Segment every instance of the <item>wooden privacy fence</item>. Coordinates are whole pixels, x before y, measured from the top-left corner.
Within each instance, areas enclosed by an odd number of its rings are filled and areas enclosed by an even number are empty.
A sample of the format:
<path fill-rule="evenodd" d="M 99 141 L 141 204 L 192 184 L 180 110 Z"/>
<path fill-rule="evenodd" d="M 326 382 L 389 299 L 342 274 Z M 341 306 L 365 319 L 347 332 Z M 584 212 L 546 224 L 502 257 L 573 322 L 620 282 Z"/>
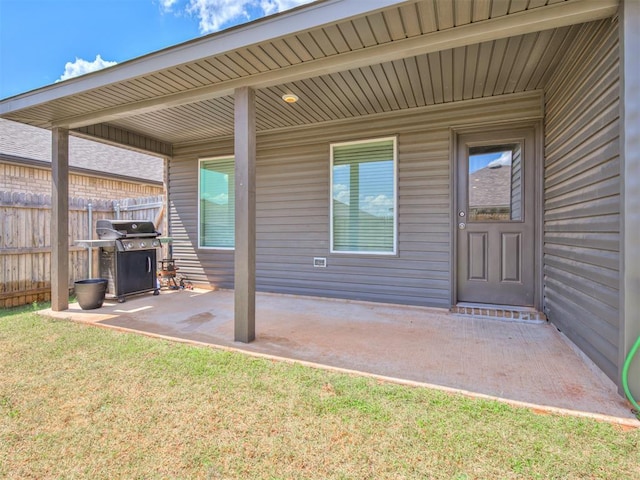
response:
<path fill-rule="evenodd" d="M 51 195 L 31 194 L 0 191 L 0 309 L 50 299 L 51 229 Z M 96 238 L 95 229 L 96 220 L 104 218 L 153 221 L 160 231 L 165 223 L 164 219 L 163 196 L 158 196 L 112 201 L 69 198 L 69 288 L 77 280 L 88 278 L 89 272 L 89 254 L 88 249 L 74 245 L 75 240 Z M 94 276 L 97 276 L 97 249 L 94 249 L 94 254 L 91 260 Z"/>

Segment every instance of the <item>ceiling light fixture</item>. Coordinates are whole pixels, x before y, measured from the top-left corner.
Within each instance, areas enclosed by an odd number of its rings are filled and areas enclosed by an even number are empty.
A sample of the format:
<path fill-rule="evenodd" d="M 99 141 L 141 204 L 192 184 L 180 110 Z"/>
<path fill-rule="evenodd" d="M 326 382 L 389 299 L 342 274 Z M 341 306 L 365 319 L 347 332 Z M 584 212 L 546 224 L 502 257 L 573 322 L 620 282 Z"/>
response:
<path fill-rule="evenodd" d="M 298 101 L 298 96 L 297 96 L 293 94 L 284 94 L 282 97 L 283 100 L 288 103 L 294 103 Z"/>

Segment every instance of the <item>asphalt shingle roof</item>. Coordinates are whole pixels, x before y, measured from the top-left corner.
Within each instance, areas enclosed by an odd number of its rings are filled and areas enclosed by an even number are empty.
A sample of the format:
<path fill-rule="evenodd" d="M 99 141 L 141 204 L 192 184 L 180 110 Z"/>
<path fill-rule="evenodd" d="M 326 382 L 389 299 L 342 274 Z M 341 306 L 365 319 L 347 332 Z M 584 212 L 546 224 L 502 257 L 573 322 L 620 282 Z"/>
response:
<path fill-rule="evenodd" d="M 94 171 L 102 175 L 110 173 L 155 182 L 162 182 L 164 163 L 161 158 L 76 137 L 69 136 L 69 162 L 70 166 Z M 50 163 L 52 151 L 51 142 L 51 131 L 3 119 L 0 119 L 0 155 L 9 155 L 13 157 L 42 161 Z"/>
<path fill-rule="evenodd" d="M 508 207 L 511 202 L 511 166 L 501 166 L 492 168 L 487 166 L 470 174 L 469 179 L 469 205 L 473 207 Z"/>

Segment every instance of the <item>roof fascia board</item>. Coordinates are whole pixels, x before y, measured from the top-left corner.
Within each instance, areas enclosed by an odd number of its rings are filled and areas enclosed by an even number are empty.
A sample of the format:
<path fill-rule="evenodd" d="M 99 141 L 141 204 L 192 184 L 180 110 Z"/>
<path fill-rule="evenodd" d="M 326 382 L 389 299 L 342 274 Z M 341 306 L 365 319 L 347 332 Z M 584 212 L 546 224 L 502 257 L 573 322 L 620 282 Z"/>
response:
<path fill-rule="evenodd" d="M 462 26 L 417 37 L 413 37 L 360 50 L 341 54 L 280 69 L 262 73 L 192 90 L 124 105 L 89 114 L 55 120 L 54 125 L 69 128 L 76 128 L 94 123 L 107 122 L 163 109 L 233 94 L 234 90 L 241 87 L 263 88 L 316 76 L 393 60 L 524 34 L 613 17 L 617 12 L 619 0 L 601 0 L 594 2 L 587 0 L 573 0 Z"/>
<path fill-rule="evenodd" d="M 0 115 L 68 96 L 139 77 L 173 67 L 278 38 L 367 14 L 395 5 L 406 2 L 408 0 L 364 0 L 360 1 L 338 0 L 325 0 L 215 33 L 124 62 L 118 65 L 6 99 L 0 102 Z"/>

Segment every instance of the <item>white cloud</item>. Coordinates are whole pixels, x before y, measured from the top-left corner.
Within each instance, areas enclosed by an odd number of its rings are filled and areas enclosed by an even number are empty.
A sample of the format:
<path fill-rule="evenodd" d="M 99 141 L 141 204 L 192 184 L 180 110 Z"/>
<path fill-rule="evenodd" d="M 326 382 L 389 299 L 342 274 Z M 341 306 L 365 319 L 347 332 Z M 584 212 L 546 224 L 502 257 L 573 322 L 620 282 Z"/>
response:
<path fill-rule="evenodd" d="M 82 59 L 76 57 L 75 62 L 67 62 L 65 66 L 65 70 L 61 77 L 56 82 L 65 80 L 109 67 L 117 64 L 117 62 L 103 60 L 99 54 L 98 54 L 93 62 Z"/>
<path fill-rule="evenodd" d="M 257 18 L 290 9 L 296 6 L 310 2 L 314 0 L 189 0 L 185 9 L 187 13 L 194 15 L 199 19 L 199 31 L 204 34 L 218 31 L 228 26 L 244 23 Z M 163 7 L 168 11 L 172 9 L 177 0 L 161 0 Z"/>
<path fill-rule="evenodd" d="M 223 205 L 224 204 L 228 204 L 229 196 L 225 193 L 221 193 L 211 199 L 211 201 L 215 202 L 215 203 Z"/>
<path fill-rule="evenodd" d="M 333 195 L 334 199 L 344 204 L 349 205 L 350 203 L 350 191 L 348 186 L 344 184 L 334 184 L 333 189 Z"/>
<path fill-rule="evenodd" d="M 384 194 L 380 194 L 376 196 L 370 195 L 366 196 L 360 195 L 359 200 L 359 209 L 370 214 L 371 215 L 384 218 L 392 216 L 394 204 L 393 199 Z M 333 189 L 333 199 L 345 205 L 350 205 L 350 191 L 348 186 L 344 184 L 334 184 Z"/>
<path fill-rule="evenodd" d="M 507 151 L 503 152 L 501 156 L 498 158 L 490 162 L 488 165 L 489 168 L 496 168 L 500 166 L 511 166 L 512 162 L 512 154 L 511 149 Z"/>
<path fill-rule="evenodd" d="M 308 3 L 313 0 L 261 0 L 260 5 L 266 16 L 275 13 L 287 10 L 303 4 Z"/>
<path fill-rule="evenodd" d="M 166 12 L 171 12 L 173 8 L 173 6 L 179 1 L 177 0 L 160 0 L 159 2 L 162 10 Z"/>
<path fill-rule="evenodd" d="M 362 203 L 361 209 L 375 216 L 380 217 L 391 217 L 393 210 L 393 199 L 383 194 L 376 196 L 369 196 L 365 197 Z"/>
<path fill-rule="evenodd" d="M 195 15 L 199 20 L 199 29 L 201 33 L 208 33 L 220 30 L 226 24 L 230 23 L 235 20 L 238 24 L 248 21 L 250 17 L 246 8 L 251 2 L 232 0 L 190 0 L 187 8 L 187 12 Z"/>

